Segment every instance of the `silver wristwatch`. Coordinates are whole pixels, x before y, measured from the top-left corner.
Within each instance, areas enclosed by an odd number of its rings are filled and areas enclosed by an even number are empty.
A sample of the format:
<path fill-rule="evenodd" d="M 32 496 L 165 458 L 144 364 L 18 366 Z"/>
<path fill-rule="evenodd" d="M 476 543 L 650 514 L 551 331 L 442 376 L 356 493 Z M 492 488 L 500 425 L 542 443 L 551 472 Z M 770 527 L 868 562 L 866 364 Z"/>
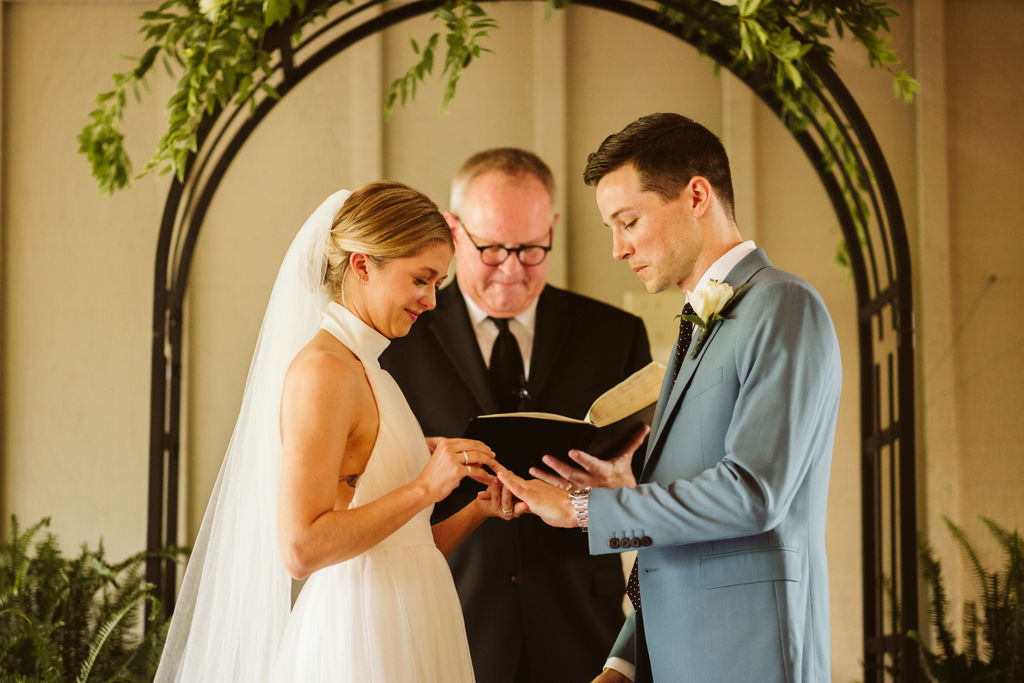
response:
<path fill-rule="evenodd" d="M 587 532 L 588 528 L 588 512 L 590 488 L 573 489 L 569 493 L 570 501 L 576 517 L 577 523 L 583 532 Z"/>

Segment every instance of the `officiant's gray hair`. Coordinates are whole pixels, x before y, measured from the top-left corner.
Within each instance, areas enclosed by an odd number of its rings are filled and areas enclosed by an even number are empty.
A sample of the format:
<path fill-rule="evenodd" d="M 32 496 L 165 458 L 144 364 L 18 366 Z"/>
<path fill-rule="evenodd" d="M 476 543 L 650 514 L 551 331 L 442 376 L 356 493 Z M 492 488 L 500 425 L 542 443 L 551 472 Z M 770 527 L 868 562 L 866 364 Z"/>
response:
<path fill-rule="evenodd" d="M 327 248 L 327 266 L 324 282 L 332 298 L 339 298 L 351 253 L 365 253 L 375 264 L 382 265 L 392 259 L 413 256 L 425 247 L 437 244 L 445 244 L 454 251 L 454 246 L 450 228 L 434 202 L 421 192 L 397 182 L 375 182 L 363 186 L 353 191 L 334 218 Z"/>
<path fill-rule="evenodd" d="M 534 176 L 543 184 L 551 200 L 552 208 L 555 202 L 556 186 L 552 172 L 545 162 L 537 155 L 524 149 L 509 147 L 503 147 L 484 150 L 473 155 L 464 162 L 453 178 L 451 188 L 449 210 L 458 216 L 463 209 L 464 192 L 471 182 L 484 173 L 492 171 L 499 171 L 513 177 L 520 176 Z"/>

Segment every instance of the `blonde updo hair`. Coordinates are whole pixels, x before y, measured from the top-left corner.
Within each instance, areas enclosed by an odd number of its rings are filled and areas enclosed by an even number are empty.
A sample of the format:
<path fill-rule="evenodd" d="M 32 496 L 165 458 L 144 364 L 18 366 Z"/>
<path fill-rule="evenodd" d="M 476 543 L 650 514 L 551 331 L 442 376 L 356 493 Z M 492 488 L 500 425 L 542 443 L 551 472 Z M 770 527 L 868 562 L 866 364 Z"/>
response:
<path fill-rule="evenodd" d="M 334 218 L 327 244 L 327 264 L 324 283 L 332 299 L 338 299 L 342 292 L 351 253 L 365 253 L 378 267 L 393 259 L 411 256 L 428 246 L 442 243 L 455 250 L 450 229 L 435 203 L 423 194 L 403 184 L 394 182 L 373 182 L 353 191 Z"/>

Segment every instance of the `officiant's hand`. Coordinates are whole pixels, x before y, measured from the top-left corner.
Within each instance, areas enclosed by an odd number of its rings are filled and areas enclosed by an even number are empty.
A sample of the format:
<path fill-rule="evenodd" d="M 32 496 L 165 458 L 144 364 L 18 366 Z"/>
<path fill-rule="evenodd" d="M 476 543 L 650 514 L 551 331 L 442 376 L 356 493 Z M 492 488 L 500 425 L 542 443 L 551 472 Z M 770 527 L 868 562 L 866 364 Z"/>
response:
<path fill-rule="evenodd" d="M 583 469 L 576 468 L 550 455 L 545 455 L 542 460 L 555 474 L 532 466 L 529 471 L 532 476 L 558 488 L 569 490 L 577 488 L 609 488 L 623 486 L 633 488 L 637 484 L 632 469 L 632 460 L 635 451 L 643 442 L 650 430 L 648 426 L 644 425 L 634 431 L 617 456 L 606 461 L 579 450 L 570 450 L 567 455 Z"/>
<path fill-rule="evenodd" d="M 524 512 L 531 512 L 540 517 L 543 521 L 551 526 L 569 528 L 578 526 L 575 514 L 571 504 L 568 491 L 562 488 L 557 488 L 537 479 L 524 480 L 496 462 L 492 466 L 502 484 L 520 501 L 515 504 L 515 511 L 520 514 Z"/>

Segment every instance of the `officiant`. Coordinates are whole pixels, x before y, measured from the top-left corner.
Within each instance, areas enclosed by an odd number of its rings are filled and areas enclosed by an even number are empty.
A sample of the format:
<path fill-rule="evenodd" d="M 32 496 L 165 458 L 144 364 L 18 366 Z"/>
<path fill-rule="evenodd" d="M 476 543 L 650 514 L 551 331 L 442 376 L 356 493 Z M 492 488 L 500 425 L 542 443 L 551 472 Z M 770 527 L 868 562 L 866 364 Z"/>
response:
<path fill-rule="evenodd" d="M 453 284 L 439 292 L 436 309 L 423 314 L 408 336 L 393 340 L 380 362 L 397 380 L 427 435 L 458 437 L 474 415 L 535 409 L 582 419 L 594 398 L 651 361 L 649 343 L 642 320 L 614 307 L 547 284 L 548 256 L 558 221 L 553 173 L 536 154 L 516 148 L 497 148 L 473 154 L 453 177 L 447 220 L 454 238 L 457 269 Z M 480 683 L 539 683 L 589 680 L 599 673 L 624 619 L 622 609 L 625 582 L 618 555 L 590 556 L 585 537 L 574 530 L 550 528 L 532 514 L 515 519 L 494 518 L 485 522 L 448 558 L 463 608 L 475 673 Z M 593 472 L 593 477 L 630 475 L 636 442 L 628 450 Z M 435 507 L 435 521 L 455 512 L 476 490 L 463 486 Z"/>

